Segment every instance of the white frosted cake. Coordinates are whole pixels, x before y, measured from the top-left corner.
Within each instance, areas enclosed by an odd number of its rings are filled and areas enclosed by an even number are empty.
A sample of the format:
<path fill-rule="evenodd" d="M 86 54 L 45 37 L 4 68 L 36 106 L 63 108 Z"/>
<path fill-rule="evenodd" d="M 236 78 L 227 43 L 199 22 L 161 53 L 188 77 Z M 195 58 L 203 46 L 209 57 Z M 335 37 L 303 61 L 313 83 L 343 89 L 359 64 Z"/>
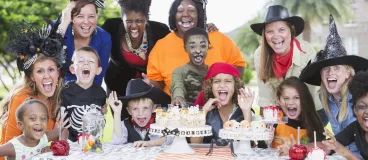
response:
<path fill-rule="evenodd" d="M 263 108 L 263 116 L 265 121 L 274 122 L 281 121 L 282 117 L 280 119 L 279 117 L 279 113 L 280 111 L 278 107 L 276 106 L 267 106 Z"/>
<path fill-rule="evenodd" d="M 165 127 L 200 127 L 205 126 L 206 117 L 203 111 L 199 109 L 199 106 L 191 106 L 188 108 L 182 109 L 177 106 L 173 106 L 173 107 L 168 108 L 167 112 L 162 111 L 162 108 L 156 109 L 156 116 L 155 120 L 158 125 Z"/>

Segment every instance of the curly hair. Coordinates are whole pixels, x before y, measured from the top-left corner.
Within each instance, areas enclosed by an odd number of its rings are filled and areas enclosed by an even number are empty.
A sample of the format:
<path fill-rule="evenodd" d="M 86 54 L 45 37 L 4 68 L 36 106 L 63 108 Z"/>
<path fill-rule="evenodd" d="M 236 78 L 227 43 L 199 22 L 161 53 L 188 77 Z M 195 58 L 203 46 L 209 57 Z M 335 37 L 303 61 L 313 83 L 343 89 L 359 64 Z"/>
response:
<path fill-rule="evenodd" d="M 352 96 L 353 104 L 352 108 L 353 107 L 356 105 L 357 100 L 367 95 L 368 91 L 368 81 L 367 83 L 368 75 L 368 70 L 366 71 L 361 71 L 356 74 L 353 78 L 348 86 L 350 92 Z"/>
<path fill-rule="evenodd" d="M 214 98 L 214 95 L 212 90 L 212 86 L 214 77 L 211 78 L 203 82 L 203 87 L 202 89 L 204 93 L 204 100 L 205 102 L 209 100 L 210 98 Z M 234 89 L 234 95 L 232 95 L 232 101 L 234 104 L 238 104 L 237 96 L 233 96 L 235 95 L 239 95 L 240 94 L 239 90 L 240 88 L 244 88 L 245 83 L 239 78 L 235 76 L 233 76 L 234 82 L 235 80 Z"/>
<path fill-rule="evenodd" d="M 171 30 L 176 30 L 176 19 L 177 9 L 180 4 L 182 0 L 175 0 L 172 4 L 169 11 L 169 17 L 168 22 L 169 20 L 169 26 Z M 197 11 L 198 15 L 198 22 L 196 27 L 201 27 L 199 28 L 205 29 L 205 11 L 203 7 L 204 4 L 198 1 L 194 0 L 192 1 L 195 3 L 195 7 Z"/>
<path fill-rule="evenodd" d="M 132 11 L 142 13 L 146 16 L 147 19 L 149 19 L 149 9 L 151 4 L 151 0 L 119 0 L 117 1 L 121 8 L 121 12 L 124 13 L 130 12 Z"/>

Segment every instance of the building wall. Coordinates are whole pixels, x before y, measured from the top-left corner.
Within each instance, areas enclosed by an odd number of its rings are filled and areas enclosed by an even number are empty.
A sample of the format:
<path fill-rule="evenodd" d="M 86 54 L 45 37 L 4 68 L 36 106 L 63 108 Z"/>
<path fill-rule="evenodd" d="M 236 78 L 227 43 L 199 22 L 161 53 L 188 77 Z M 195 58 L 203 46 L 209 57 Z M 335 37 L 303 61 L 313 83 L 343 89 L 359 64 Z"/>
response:
<path fill-rule="evenodd" d="M 345 24 L 343 24 L 336 22 L 337 27 L 339 34 L 343 41 L 345 47 L 348 53 L 349 54 L 353 54 L 358 55 L 364 57 L 368 59 L 368 0 L 353 0 L 352 6 L 354 14 L 354 18 Z M 326 43 L 326 39 L 329 33 L 328 23 L 321 25 L 312 25 L 312 36 L 311 43 L 318 49 L 323 49 Z"/>

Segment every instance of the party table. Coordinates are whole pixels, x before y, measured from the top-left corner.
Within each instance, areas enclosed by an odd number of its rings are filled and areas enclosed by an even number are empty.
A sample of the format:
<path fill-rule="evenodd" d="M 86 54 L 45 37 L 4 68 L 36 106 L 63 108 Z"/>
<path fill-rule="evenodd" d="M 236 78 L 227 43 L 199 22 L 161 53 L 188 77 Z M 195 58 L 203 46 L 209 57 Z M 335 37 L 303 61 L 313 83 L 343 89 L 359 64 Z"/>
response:
<path fill-rule="evenodd" d="M 195 153 L 191 154 L 182 154 L 164 153 L 164 150 L 168 147 L 166 146 L 152 147 L 134 148 L 131 143 L 123 145 L 113 145 L 109 143 L 103 143 L 103 152 L 88 152 L 86 153 L 82 152 L 80 147 L 78 143 L 71 143 L 70 146 L 71 147 L 69 156 L 60 156 L 56 157 L 50 152 L 39 155 L 33 158 L 35 160 L 99 160 L 103 159 L 112 160 L 174 160 L 203 160 L 214 160 L 212 159 L 221 160 L 235 160 L 239 159 L 258 160 L 288 160 L 288 157 L 279 157 L 277 151 L 272 149 L 266 149 L 252 148 L 255 152 L 252 154 L 243 155 L 245 154 L 238 154 L 238 157 L 232 157 L 229 147 L 215 147 L 211 156 L 205 156 L 209 149 L 209 145 L 204 144 L 200 145 L 189 145 L 195 149 Z M 338 155 L 331 156 L 327 156 L 327 160 L 344 160 L 344 158 Z"/>

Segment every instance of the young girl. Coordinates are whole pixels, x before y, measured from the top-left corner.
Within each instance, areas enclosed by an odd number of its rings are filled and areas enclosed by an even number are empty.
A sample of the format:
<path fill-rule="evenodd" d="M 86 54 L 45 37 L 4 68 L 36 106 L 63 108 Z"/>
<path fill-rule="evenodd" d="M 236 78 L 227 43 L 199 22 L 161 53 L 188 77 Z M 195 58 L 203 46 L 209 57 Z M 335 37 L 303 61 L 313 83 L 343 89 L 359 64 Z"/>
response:
<path fill-rule="evenodd" d="M 49 141 L 53 141 L 59 139 L 59 129 L 57 128 L 46 132 L 47 129 L 49 114 L 48 110 L 45 104 L 38 100 L 32 99 L 28 99 L 22 103 L 16 111 L 16 116 L 18 128 L 22 130 L 23 134 L 19 136 L 14 138 L 7 143 L 0 146 L 0 158 L 5 156 L 9 159 L 23 160 L 24 159 L 31 159 L 35 156 L 49 150 L 48 143 Z M 62 128 L 62 139 L 66 140 L 68 136 L 68 130 Z"/>
<path fill-rule="evenodd" d="M 278 87 L 276 91 L 277 103 L 282 108 L 283 112 L 288 118 L 288 122 L 285 124 L 279 124 L 275 126 L 275 136 L 272 143 L 272 148 L 275 148 L 282 144 L 284 140 L 290 140 L 290 133 L 296 141 L 297 139 L 297 128 L 300 127 L 300 140 L 301 144 L 305 144 L 313 141 L 313 131 L 316 131 L 317 135 L 317 141 L 320 141 L 324 139 L 323 132 L 323 124 L 318 115 L 315 109 L 315 105 L 311 94 L 308 89 L 307 85 L 305 84 L 298 78 L 293 76 L 284 80 Z"/>
<path fill-rule="evenodd" d="M 321 85 L 320 98 L 326 115 L 320 115 L 325 126 L 330 121 L 334 134 L 338 134 L 340 132 L 350 124 L 356 120 L 352 107 L 352 97 L 348 89 L 348 85 L 351 79 L 355 75 L 355 71 L 368 69 L 368 60 L 359 56 L 351 55 L 347 55 L 346 51 L 338 34 L 335 23 L 332 16 L 330 16 L 330 34 L 327 39 L 327 43 L 324 50 L 321 50 L 316 56 L 316 60 L 304 68 L 300 76 L 300 79 L 305 82 L 314 85 Z M 354 142 L 347 147 L 359 158 L 360 154 Z"/>
<path fill-rule="evenodd" d="M 250 89 L 244 89 L 244 82 L 240 79 L 240 75 L 236 67 L 232 65 L 225 63 L 218 62 L 212 65 L 209 70 L 205 78 L 202 91 L 194 104 L 195 105 L 203 106 L 203 110 L 206 114 L 206 124 L 212 126 L 213 135 L 208 137 L 203 137 L 203 143 L 210 143 L 212 139 L 219 139 L 219 130 L 223 127 L 223 123 L 229 120 L 235 120 L 239 121 L 243 119 L 250 121 L 252 120 L 252 116 L 251 107 L 253 102 L 254 96 Z M 191 143 L 202 143 L 202 138 L 191 138 Z"/>

